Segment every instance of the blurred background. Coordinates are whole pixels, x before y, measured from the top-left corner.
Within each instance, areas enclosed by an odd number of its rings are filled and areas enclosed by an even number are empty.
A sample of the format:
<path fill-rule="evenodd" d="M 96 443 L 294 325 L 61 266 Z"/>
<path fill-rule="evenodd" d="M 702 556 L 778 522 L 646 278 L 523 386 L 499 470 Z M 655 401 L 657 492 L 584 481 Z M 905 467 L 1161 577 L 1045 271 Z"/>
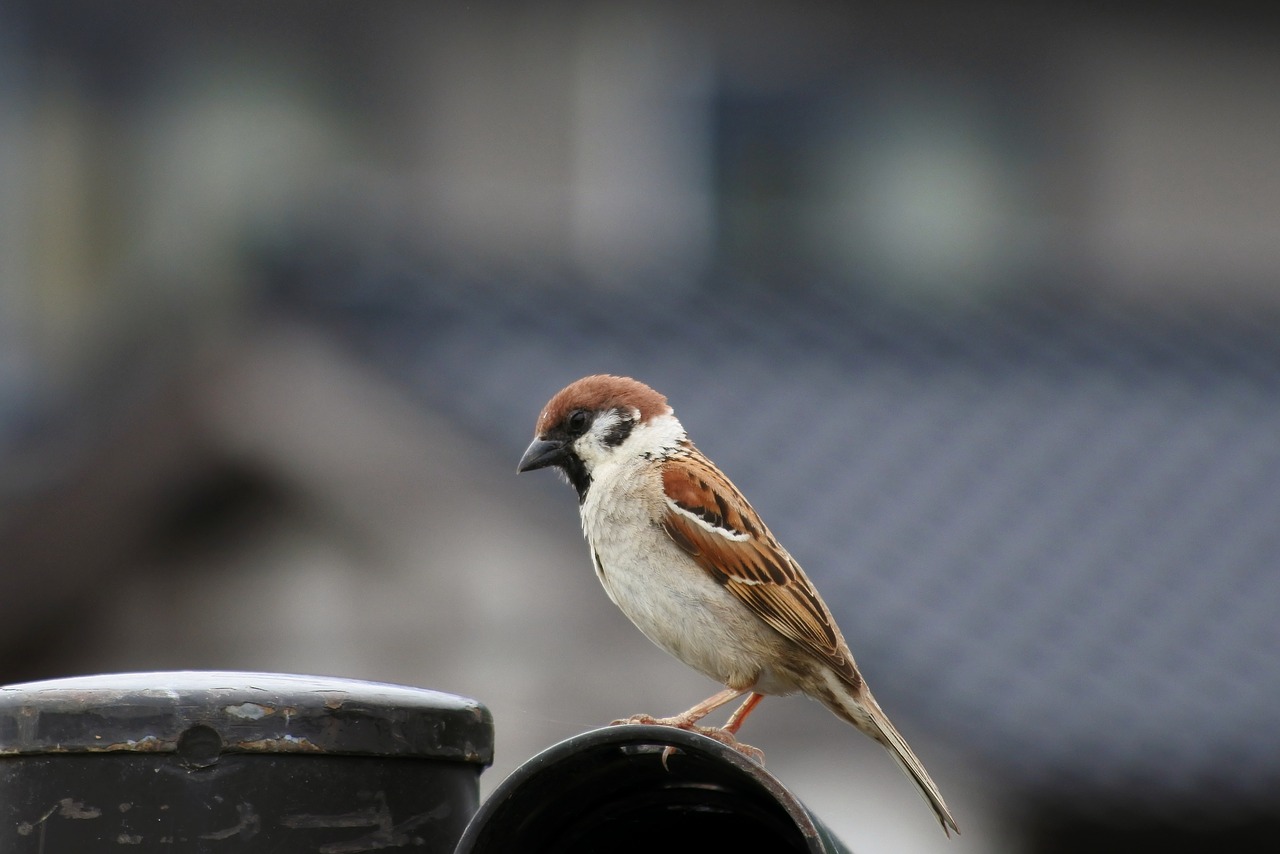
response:
<path fill-rule="evenodd" d="M 44 2 L 4 0 L 0 4 L 0 683 L 113 670 L 216 668 L 329 674 L 426 686 L 479 698 L 495 712 L 498 757 L 485 791 L 544 746 L 625 715 L 683 710 L 717 688 L 649 645 L 605 599 L 580 538 L 573 492 L 550 475 L 514 476 L 540 406 L 559 388 L 587 372 L 631 374 L 666 392 L 696 442 L 734 478 L 824 592 L 878 697 L 936 777 L 965 834 L 950 842 L 882 751 L 805 699 L 771 699 L 754 715 L 745 740 L 765 748 L 771 769 L 857 852 L 1259 850 L 1280 828 L 1280 97 L 1276 28 L 1243 4 L 949 3 L 640 3 Z"/>

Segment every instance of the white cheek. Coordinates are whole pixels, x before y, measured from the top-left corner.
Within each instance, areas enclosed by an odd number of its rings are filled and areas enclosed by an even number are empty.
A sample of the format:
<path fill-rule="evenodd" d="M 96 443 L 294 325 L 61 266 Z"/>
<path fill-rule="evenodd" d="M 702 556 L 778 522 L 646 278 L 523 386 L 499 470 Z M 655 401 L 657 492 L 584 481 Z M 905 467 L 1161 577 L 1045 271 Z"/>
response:
<path fill-rule="evenodd" d="M 589 431 L 573 442 L 574 451 L 590 473 L 594 473 L 598 466 L 617 456 L 616 449 L 605 444 L 604 437 L 610 433 L 622 419 L 619 413 L 611 411 L 597 415 Z"/>
<path fill-rule="evenodd" d="M 637 453 L 663 454 L 675 449 L 685 440 L 686 434 L 681 424 L 673 414 L 668 413 L 656 417 L 647 422 L 642 422 L 636 426 L 626 444 L 633 446 Z"/>
<path fill-rule="evenodd" d="M 589 473 L 593 473 L 596 469 L 605 459 L 606 450 L 592 433 L 588 433 L 573 442 L 573 451 L 583 463 Z"/>

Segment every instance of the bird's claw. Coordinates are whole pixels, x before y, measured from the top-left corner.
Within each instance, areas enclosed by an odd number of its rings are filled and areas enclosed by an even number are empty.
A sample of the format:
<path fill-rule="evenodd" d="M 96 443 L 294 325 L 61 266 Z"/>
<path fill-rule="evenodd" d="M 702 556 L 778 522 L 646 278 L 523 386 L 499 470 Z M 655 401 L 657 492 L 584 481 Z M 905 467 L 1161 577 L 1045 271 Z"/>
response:
<path fill-rule="evenodd" d="M 629 717 L 612 721 L 610 725 L 626 725 L 630 724 L 667 726 L 698 733 L 713 739 L 733 749 L 762 766 L 764 765 L 764 753 L 759 748 L 740 742 L 734 733 L 724 728 L 699 726 L 688 720 L 680 717 L 658 718 L 645 714 L 637 714 Z M 663 751 L 661 759 L 664 768 L 667 768 L 667 759 L 678 750 L 672 746 L 667 746 Z"/>
<path fill-rule="evenodd" d="M 763 750 L 751 745 L 740 742 L 734 737 L 732 742 L 726 742 L 726 744 L 752 761 L 764 768 L 765 763 Z"/>
<path fill-rule="evenodd" d="M 656 718 L 650 715 L 644 714 L 637 714 L 626 718 L 613 720 L 610 725 L 612 726 L 633 724 L 642 725 L 654 725 L 675 726 L 681 728 L 686 728 L 679 723 L 676 718 Z"/>
<path fill-rule="evenodd" d="M 667 745 L 663 750 L 660 756 L 660 761 L 665 771 L 670 772 L 668 761 L 669 757 L 679 752 L 679 749 L 671 745 Z"/>

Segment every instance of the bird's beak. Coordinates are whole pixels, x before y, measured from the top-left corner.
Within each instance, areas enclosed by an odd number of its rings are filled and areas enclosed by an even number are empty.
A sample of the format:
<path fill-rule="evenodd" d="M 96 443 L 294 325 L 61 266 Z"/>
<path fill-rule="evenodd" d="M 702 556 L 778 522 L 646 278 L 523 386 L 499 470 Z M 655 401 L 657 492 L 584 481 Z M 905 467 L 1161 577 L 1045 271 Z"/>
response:
<path fill-rule="evenodd" d="M 535 438 L 522 457 L 518 465 L 517 472 L 522 473 L 560 464 L 567 457 L 566 444 L 562 441 Z"/>

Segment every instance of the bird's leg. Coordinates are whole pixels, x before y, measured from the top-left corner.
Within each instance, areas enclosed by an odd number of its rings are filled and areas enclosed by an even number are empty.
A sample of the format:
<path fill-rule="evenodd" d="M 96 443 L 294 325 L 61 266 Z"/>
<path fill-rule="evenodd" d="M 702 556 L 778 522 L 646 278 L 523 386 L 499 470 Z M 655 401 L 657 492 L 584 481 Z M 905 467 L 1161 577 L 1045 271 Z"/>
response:
<path fill-rule="evenodd" d="M 737 741 L 736 734 L 748 716 L 764 697 L 763 694 L 753 692 L 748 697 L 734 712 L 721 730 L 729 739 L 726 744 L 763 766 L 764 762 L 764 754 L 759 748 Z"/>
<path fill-rule="evenodd" d="M 763 764 L 763 752 L 757 748 L 739 742 L 735 734 L 751 711 L 763 698 L 762 694 L 751 693 L 747 700 L 736 710 L 724 727 L 699 727 L 696 723 L 715 710 L 749 693 L 750 689 L 740 689 L 727 688 L 682 713 L 668 718 L 657 718 L 644 714 L 634 715 L 628 718 L 613 721 L 613 725 L 624 724 L 644 724 L 674 727 L 700 733 L 735 749 L 752 759 Z M 665 768 L 667 758 L 674 752 L 674 748 L 669 747 L 663 752 L 662 761 Z"/>
<path fill-rule="evenodd" d="M 763 694 L 753 692 L 730 717 L 723 729 L 730 733 L 736 734 L 748 716 L 758 703 L 764 698 Z"/>
<path fill-rule="evenodd" d="M 718 708 L 736 699 L 746 693 L 749 689 L 741 690 L 726 688 L 684 712 L 671 717 L 659 718 L 644 714 L 634 715 L 628 718 L 614 721 L 614 724 L 634 723 L 676 727 L 682 729 L 700 731 L 707 728 L 695 727 L 696 723 Z"/>

